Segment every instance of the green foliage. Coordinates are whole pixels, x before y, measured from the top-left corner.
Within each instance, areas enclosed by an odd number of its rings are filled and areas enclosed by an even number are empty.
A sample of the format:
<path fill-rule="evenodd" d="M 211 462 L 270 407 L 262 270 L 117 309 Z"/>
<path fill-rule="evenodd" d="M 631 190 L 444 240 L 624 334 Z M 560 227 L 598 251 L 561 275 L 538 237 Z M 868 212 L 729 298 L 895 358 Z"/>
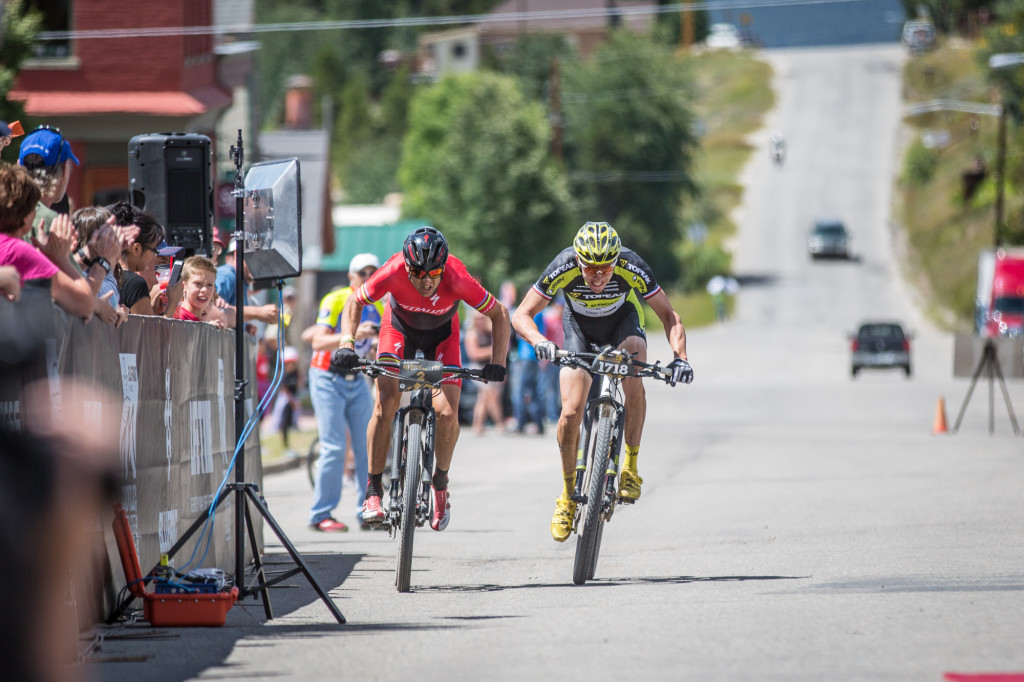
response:
<path fill-rule="evenodd" d="M 718 246 L 706 242 L 699 245 L 687 242 L 682 249 L 683 272 L 681 283 L 683 291 L 688 292 L 703 291 L 708 281 L 716 275 L 729 275 L 731 256 Z"/>
<path fill-rule="evenodd" d="M 552 63 L 557 59 L 561 70 L 567 65 L 578 60 L 578 52 L 563 34 L 528 34 L 520 39 L 508 54 L 494 60 L 494 67 L 496 71 L 513 75 L 519 79 L 522 90 L 528 97 L 546 102 L 549 98 Z"/>
<path fill-rule="evenodd" d="M 685 195 L 696 193 L 692 164 L 700 144 L 694 134 L 693 81 L 684 64 L 673 57 L 671 51 L 625 31 L 616 31 L 589 61 L 566 70 L 565 107 L 567 161 L 577 179 L 575 193 L 586 219 L 607 221 L 616 226 L 628 246 L 643 254 L 663 282 L 674 282 L 680 274 L 680 266 L 672 253 L 682 237 L 680 213 Z"/>
<path fill-rule="evenodd" d="M 355 144 L 346 158 L 342 171 L 346 201 L 350 203 L 363 204 L 381 202 L 387 194 L 398 191 L 396 176 L 401 150 L 401 140 L 391 135 L 378 138 L 369 138 Z"/>
<path fill-rule="evenodd" d="M 904 159 L 903 182 L 910 187 L 922 187 L 928 184 L 933 178 L 937 169 L 939 158 L 938 152 L 925 147 L 918 138 L 909 148 Z"/>
<path fill-rule="evenodd" d="M 564 175 L 548 156 L 549 129 L 543 107 L 526 99 L 513 77 L 481 72 L 444 78 L 434 86 L 418 92 L 412 102 L 398 177 L 404 192 L 404 214 L 426 217 L 449 238 L 454 253 L 492 289 L 503 280 L 531 281 L 553 255 L 552 244 L 568 244 L 567 218 L 570 199 Z"/>
<path fill-rule="evenodd" d="M 0 3 L 0 119 L 7 121 L 24 120 L 24 110 L 21 103 L 9 100 L 7 95 L 13 87 L 21 64 L 31 53 L 31 45 L 42 24 L 42 16 L 37 12 L 27 10 L 23 0 L 11 0 L 5 4 Z"/>

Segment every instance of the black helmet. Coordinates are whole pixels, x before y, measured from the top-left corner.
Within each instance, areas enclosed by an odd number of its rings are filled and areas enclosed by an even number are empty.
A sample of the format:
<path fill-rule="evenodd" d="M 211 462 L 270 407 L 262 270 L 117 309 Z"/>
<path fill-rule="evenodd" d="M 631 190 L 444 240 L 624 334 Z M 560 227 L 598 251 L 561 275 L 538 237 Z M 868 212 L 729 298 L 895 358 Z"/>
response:
<path fill-rule="evenodd" d="M 424 271 L 431 271 L 445 266 L 449 253 L 448 245 L 444 236 L 435 228 L 428 226 L 424 226 L 417 229 L 406 238 L 403 248 L 403 254 L 405 262 L 408 267 Z"/>

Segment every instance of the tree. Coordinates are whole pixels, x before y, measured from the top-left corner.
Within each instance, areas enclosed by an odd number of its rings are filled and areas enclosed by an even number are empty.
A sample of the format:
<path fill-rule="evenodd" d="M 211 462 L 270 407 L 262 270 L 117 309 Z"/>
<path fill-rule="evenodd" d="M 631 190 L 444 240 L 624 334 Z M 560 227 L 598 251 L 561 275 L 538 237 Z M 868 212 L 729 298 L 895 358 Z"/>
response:
<path fill-rule="evenodd" d="M 9 100 L 8 94 L 12 89 L 22 62 L 30 55 L 32 42 L 39 31 L 42 23 L 42 16 L 37 12 L 25 10 L 23 0 L 11 0 L 5 5 L 0 2 L 0 119 L 6 121 L 21 120 L 25 117 L 22 103 Z"/>
<path fill-rule="evenodd" d="M 693 82 L 683 63 L 673 57 L 671 51 L 625 31 L 615 31 L 609 41 L 596 52 L 594 59 L 566 72 L 564 97 L 566 124 L 567 158 L 574 183 L 574 193 L 588 220 L 606 220 L 618 229 L 625 243 L 651 264 L 661 281 L 675 282 L 681 271 L 676 252 L 682 240 L 681 208 L 684 197 L 697 194 L 691 166 L 700 143 L 694 133 Z"/>
<path fill-rule="evenodd" d="M 569 243 L 572 226 L 567 220 L 570 199 L 564 174 L 548 155 L 550 131 L 542 105 L 527 100 L 513 77 L 485 72 L 446 77 L 435 85 L 416 94 L 410 107 L 409 126 L 399 170 L 399 181 L 405 193 L 404 214 L 427 219 L 447 236 L 454 251 L 474 274 L 493 290 L 503 279 L 511 279 L 520 285 L 533 281 L 552 256 L 550 244 Z"/>

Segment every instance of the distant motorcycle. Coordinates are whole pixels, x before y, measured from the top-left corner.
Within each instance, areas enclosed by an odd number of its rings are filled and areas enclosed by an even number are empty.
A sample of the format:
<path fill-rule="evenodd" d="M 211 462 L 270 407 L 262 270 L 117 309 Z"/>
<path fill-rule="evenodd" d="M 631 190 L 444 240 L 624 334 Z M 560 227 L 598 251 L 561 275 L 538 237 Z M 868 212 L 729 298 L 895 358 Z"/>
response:
<path fill-rule="evenodd" d="M 785 141 L 781 133 L 774 133 L 771 137 L 769 143 L 769 152 L 775 164 L 780 166 L 783 164 L 785 156 Z"/>

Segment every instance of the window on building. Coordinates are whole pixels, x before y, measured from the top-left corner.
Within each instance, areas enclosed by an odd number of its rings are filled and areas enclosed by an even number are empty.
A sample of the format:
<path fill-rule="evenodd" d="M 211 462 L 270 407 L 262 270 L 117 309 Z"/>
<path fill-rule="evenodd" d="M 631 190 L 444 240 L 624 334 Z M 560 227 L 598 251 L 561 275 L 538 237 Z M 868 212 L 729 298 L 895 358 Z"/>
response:
<path fill-rule="evenodd" d="M 28 0 L 26 7 L 39 13 L 42 17 L 41 31 L 47 32 L 54 31 L 71 31 L 72 0 Z M 64 38 L 56 40 L 38 40 L 34 47 L 36 58 L 61 58 L 71 56 L 71 39 Z"/>

